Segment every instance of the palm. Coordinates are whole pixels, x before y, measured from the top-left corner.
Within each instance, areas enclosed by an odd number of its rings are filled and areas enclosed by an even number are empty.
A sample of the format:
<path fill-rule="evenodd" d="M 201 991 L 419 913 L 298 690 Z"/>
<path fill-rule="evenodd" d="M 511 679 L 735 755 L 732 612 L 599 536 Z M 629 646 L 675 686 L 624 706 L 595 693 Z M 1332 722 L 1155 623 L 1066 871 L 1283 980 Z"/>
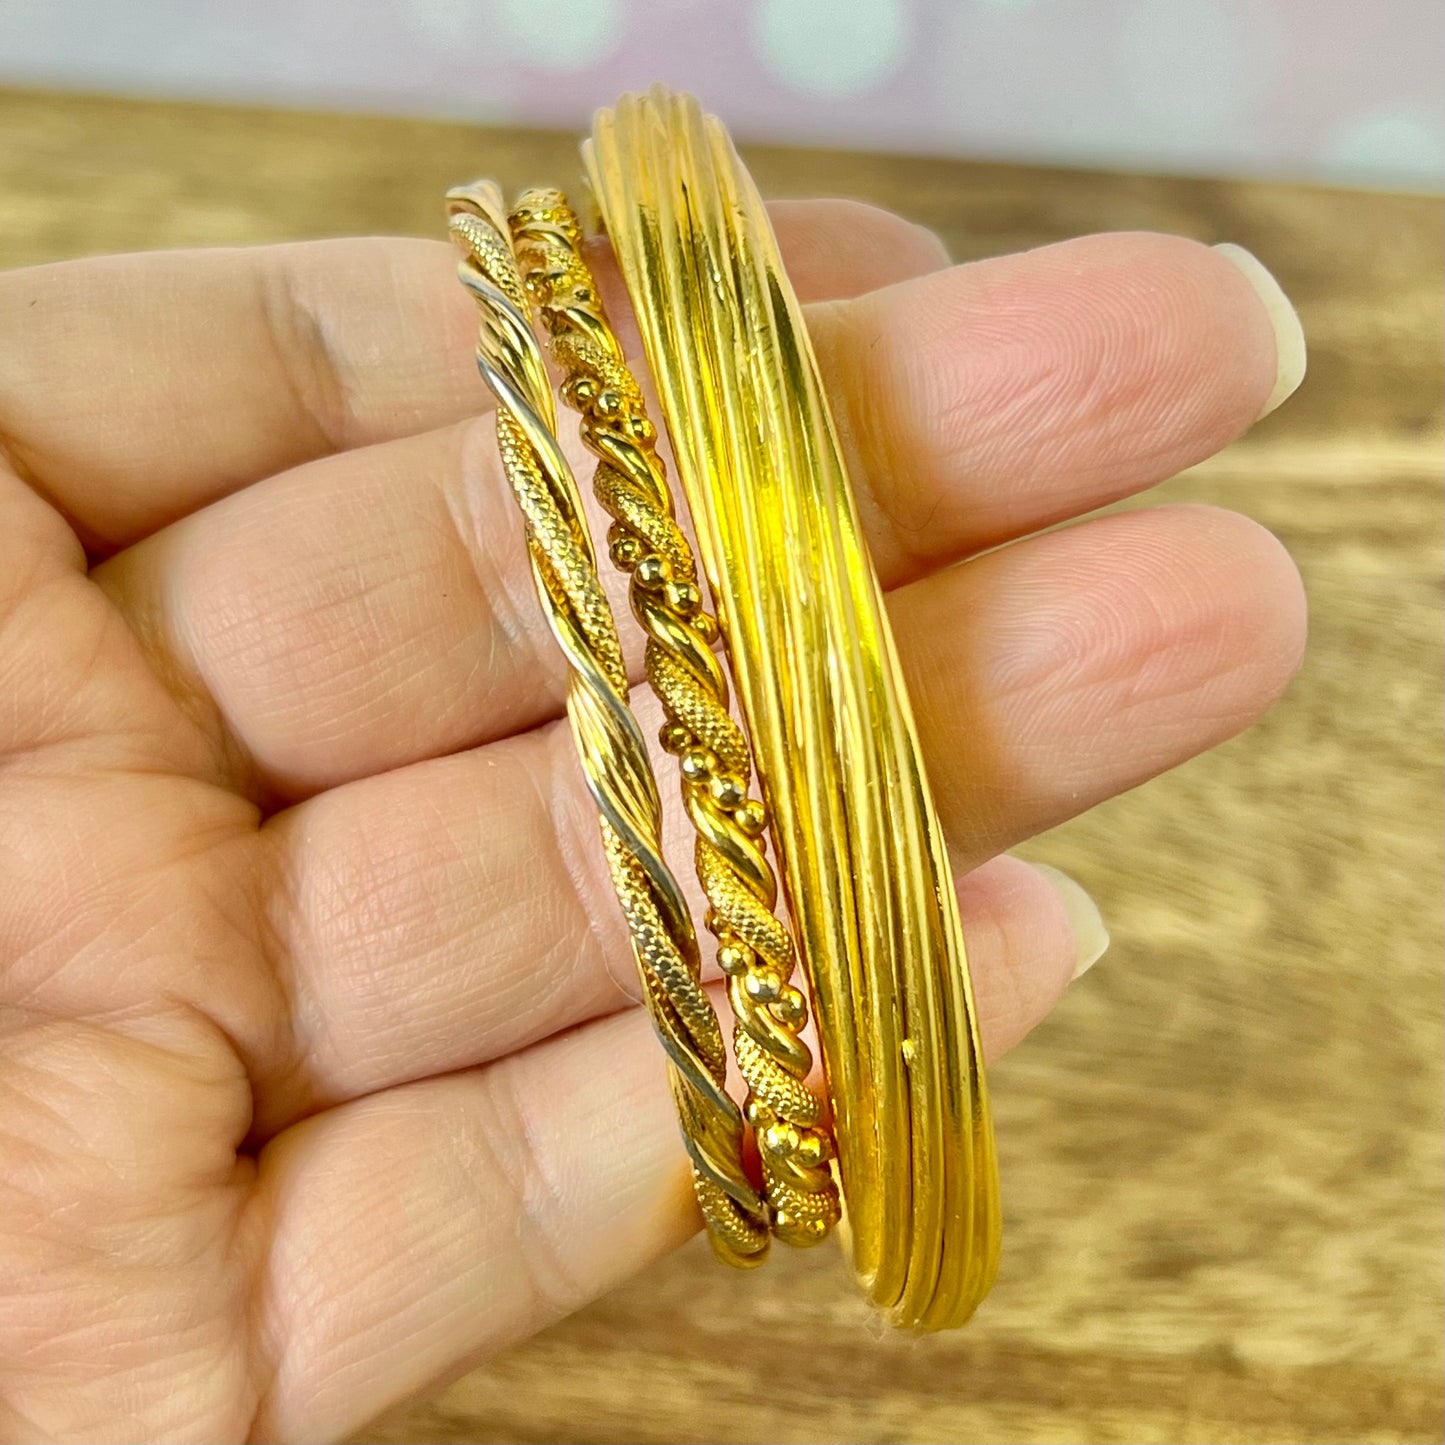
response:
<path fill-rule="evenodd" d="M 638 1010 L 584 795 L 558 727 L 560 672 L 532 603 L 467 344 L 473 315 L 440 245 L 340 241 L 267 252 L 119 258 L 1 276 L 0 429 L 12 467 L 0 473 L 0 948 L 0 1260 L 0 1428 L 9 1439 L 329 1439 L 623 1278 L 695 1227 L 660 1063 Z M 1076 948 L 1064 906 L 1041 875 L 1000 853 L 1014 842 L 1231 734 L 1264 709 L 1290 675 L 1303 630 L 1296 578 L 1272 540 L 1238 516 L 1177 508 L 1138 512 L 1031 539 L 956 569 L 944 564 L 1091 509 L 1204 456 L 1249 424 L 1275 381 L 1275 340 L 1255 294 L 1219 255 L 1165 238 L 1104 238 L 946 273 L 921 235 L 879 212 L 822 203 L 779 210 L 779 226 L 835 389 L 954 849 L 986 1036 L 994 1053 L 1021 1037 L 1069 980 Z"/>

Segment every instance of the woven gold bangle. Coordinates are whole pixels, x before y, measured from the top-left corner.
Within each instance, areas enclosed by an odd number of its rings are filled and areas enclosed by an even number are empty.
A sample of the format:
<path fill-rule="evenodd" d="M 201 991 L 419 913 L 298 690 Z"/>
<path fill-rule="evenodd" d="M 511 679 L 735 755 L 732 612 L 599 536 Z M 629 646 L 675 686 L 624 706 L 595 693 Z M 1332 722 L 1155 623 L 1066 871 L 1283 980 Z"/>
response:
<path fill-rule="evenodd" d="M 769 1246 L 765 1211 L 742 1166 L 742 1117 L 726 1091 L 726 1054 L 716 1014 L 700 984 L 697 940 L 682 892 L 660 854 L 661 806 L 644 741 L 627 703 L 627 679 L 614 620 L 599 581 L 579 490 L 555 438 L 556 414 L 544 360 L 527 318 L 525 293 L 512 255 L 504 206 L 496 186 L 483 181 L 447 193 L 450 232 L 464 251 L 458 275 L 478 303 L 480 321 L 476 361 L 498 401 L 497 436 L 506 474 L 522 511 L 534 579 L 546 616 L 569 664 L 568 715 L 589 787 L 601 813 L 603 843 L 614 886 L 628 923 L 647 1006 L 665 1052 L 684 1142 L 692 1159 L 695 1189 L 714 1248 L 720 1258 L 736 1266 L 758 1263 Z"/>
<path fill-rule="evenodd" d="M 745 1116 L 757 1132 L 765 1193 L 775 1234 L 792 1245 L 810 1245 L 824 1238 L 838 1219 L 838 1196 L 829 1166 L 832 1150 L 821 1099 L 807 1087 L 813 1057 L 799 1036 L 807 1020 L 806 996 L 791 983 L 795 954 L 789 929 L 776 915 L 777 884 L 765 852 L 766 809 L 747 794 L 754 767 L 747 737 L 729 713 L 727 679 L 715 651 L 717 624 L 703 608 L 692 548 L 675 519 L 672 499 L 641 393 L 603 309 L 599 288 L 582 254 L 580 224 L 559 191 L 526 191 L 510 215 L 515 252 L 533 308 L 551 339 L 552 356 L 564 373 L 562 396 L 582 414 L 582 438 L 598 458 L 593 489 L 613 521 L 609 549 L 614 562 L 631 575 L 631 607 L 647 635 L 645 671 L 666 712 L 662 744 L 679 759 L 685 808 L 696 832 L 695 859 L 735 1018 L 734 1048 L 748 1093 Z"/>
<path fill-rule="evenodd" d="M 856 1275 L 870 1298 L 898 1324 L 940 1329 L 966 1320 L 994 1280 L 1000 1235 L 996 1166 L 979 1043 L 953 882 L 894 648 L 814 356 L 761 201 L 719 122 L 702 116 L 695 101 L 659 89 L 598 114 L 586 155 L 595 195 L 627 281 L 692 516 L 769 807 L 792 921 L 813 994 L 833 1110 L 843 1197 Z"/>

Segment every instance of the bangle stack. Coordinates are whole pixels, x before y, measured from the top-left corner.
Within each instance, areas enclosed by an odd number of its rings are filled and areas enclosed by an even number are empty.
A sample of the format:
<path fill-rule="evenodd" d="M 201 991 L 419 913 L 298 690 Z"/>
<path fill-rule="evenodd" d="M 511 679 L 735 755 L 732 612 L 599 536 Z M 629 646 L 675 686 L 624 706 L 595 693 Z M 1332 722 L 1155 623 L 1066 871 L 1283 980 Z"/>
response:
<path fill-rule="evenodd" d="M 584 153 L 592 189 L 634 307 L 716 615 L 711 614 L 656 446 L 657 438 L 583 255 L 579 222 L 559 192 L 527 191 L 508 216 L 497 187 L 483 181 L 448 193 L 451 232 L 464 254 L 459 273 L 480 307 L 478 366 L 497 398 L 498 445 L 522 514 L 539 597 L 570 668 L 568 711 L 653 1023 L 664 1050 L 700 1207 L 718 1258 L 737 1266 L 761 1263 L 771 1234 L 792 1245 L 821 1241 L 840 1218 L 862 1291 L 894 1324 L 934 1330 L 963 1323 L 988 1291 L 997 1268 L 1000 1228 L 993 1136 L 954 886 L 890 632 L 810 342 L 759 196 L 721 124 L 690 99 L 658 88 L 599 113 Z M 663 705 L 662 749 L 676 757 L 707 913 L 734 1018 L 734 1052 L 748 1095 L 742 1111 L 728 1097 L 722 1029 L 701 982 L 699 942 L 680 888 L 660 851 L 660 795 L 629 700 L 617 629 L 600 583 L 579 489 L 558 443 L 552 390 L 531 320 L 544 334 L 596 466 L 592 488 L 609 517 L 608 554 L 630 577 L 630 606 L 646 637 L 646 676 Z M 793 979 L 795 956 L 812 993 L 828 1104 L 810 1086 L 806 995 Z M 756 1134 L 762 1187 L 752 1184 L 743 1153 L 745 1131 Z M 729 712 L 729 670 L 743 725 Z"/>

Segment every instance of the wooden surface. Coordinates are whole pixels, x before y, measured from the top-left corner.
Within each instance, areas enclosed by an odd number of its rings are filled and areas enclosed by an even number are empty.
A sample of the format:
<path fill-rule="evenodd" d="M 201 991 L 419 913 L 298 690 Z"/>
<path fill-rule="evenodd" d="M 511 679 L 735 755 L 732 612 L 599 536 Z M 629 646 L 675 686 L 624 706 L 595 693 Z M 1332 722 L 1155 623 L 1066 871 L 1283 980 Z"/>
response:
<path fill-rule="evenodd" d="M 1299 304 L 1311 345 L 1311 374 L 1299 395 L 1241 444 L 1161 489 L 1168 498 L 1206 499 L 1250 513 L 1282 536 L 1300 563 L 1313 603 L 1313 639 L 1305 672 L 1278 711 L 1245 738 L 1040 840 L 1033 852 L 1077 874 L 1102 901 L 1114 949 L 1031 1041 L 992 1072 L 1009 1224 L 1002 1279 L 976 1325 L 952 1338 L 886 1338 L 865 1317 L 832 1253 L 786 1258 L 759 1275 L 727 1275 L 695 1248 L 365 1435 L 366 1441 L 947 1442 L 1424 1442 L 1441 1440 L 1440 617 L 1441 206 L 1433 200 L 1261 184 L 1142 178 L 798 151 L 752 151 L 757 178 L 769 194 L 850 194 L 889 205 L 939 229 L 961 260 L 1102 228 L 1150 227 L 1245 244 L 1264 258 Z M 508 183 L 577 176 L 572 138 L 406 122 L 0 94 L 0 264 L 16 265 L 97 250 L 267 241 L 341 233 L 436 233 L 440 190 L 484 170 Z"/>

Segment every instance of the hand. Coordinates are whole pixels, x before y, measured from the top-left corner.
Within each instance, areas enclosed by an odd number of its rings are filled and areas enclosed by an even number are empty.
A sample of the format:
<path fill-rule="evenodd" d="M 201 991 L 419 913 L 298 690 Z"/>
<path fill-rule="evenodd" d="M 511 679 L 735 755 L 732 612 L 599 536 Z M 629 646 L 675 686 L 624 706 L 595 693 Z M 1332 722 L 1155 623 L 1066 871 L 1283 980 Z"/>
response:
<path fill-rule="evenodd" d="M 609 1288 L 688 1236 L 698 1225 L 664 1079 L 601 860 L 595 821 L 559 715 L 563 670 L 536 604 L 472 354 L 476 314 L 444 242 L 346 240 L 255 250 L 111 257 L 0 275 L 0 777 L 0 1433 L 10 1440 L 328 1440 Z M 1228 255 L 1162 235 L 1102 236 L 950 270 L 934 239 L 894 217 L 848 203 L 779 205 L 774 215 L 828 378 L 911 684 L 938 801 L 950 834 L 986 1043 L 996 1056 L 1038 1021 L 1104 935 L 1089 906 L 1002 850 L 1236 733 L 1276 699 L 1299 660 L 1305 623 L 1299 581 L 1278 543 L 1242 516 L 1190 506 L 1137 510 L 1034 536 L 1201 460 L 1241 433 L 1302 369 L 1302 346 Z"/>

